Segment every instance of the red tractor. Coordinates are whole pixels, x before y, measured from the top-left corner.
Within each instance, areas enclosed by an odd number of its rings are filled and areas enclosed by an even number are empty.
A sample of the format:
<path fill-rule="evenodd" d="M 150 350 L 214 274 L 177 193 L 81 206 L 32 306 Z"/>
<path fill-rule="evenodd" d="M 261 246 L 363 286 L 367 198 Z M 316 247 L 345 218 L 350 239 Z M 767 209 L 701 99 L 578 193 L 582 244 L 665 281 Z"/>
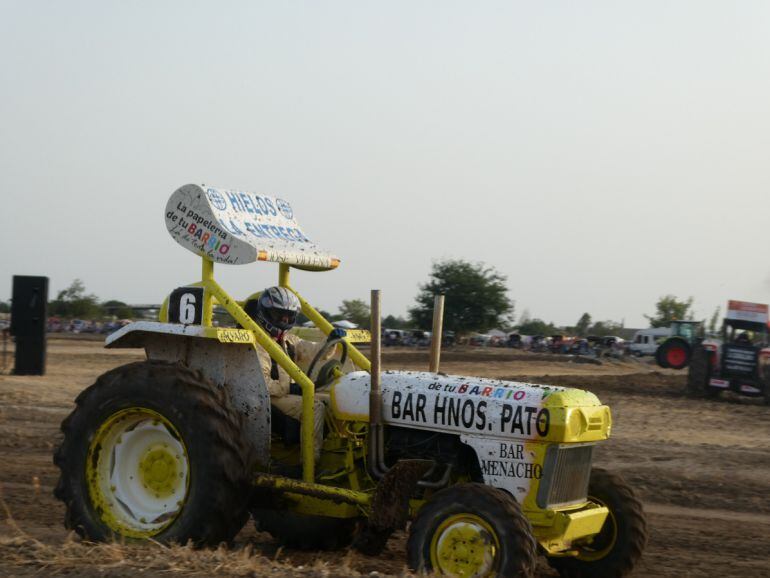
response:
<path fill-rule="evenodd" d="M 696 396 L 716 397 L 724 390 L 730 390 L 743 395 L 759 397 L 764 397 L 765 403 L 770 405 L 770 331 L 768 327 L 768 305 L 738 301 L 729 301 L 727 315 L 723 323 L 721 340 L 707 340 L 694 348 L 688 376 L 687 387 L 689 393 Z"/>

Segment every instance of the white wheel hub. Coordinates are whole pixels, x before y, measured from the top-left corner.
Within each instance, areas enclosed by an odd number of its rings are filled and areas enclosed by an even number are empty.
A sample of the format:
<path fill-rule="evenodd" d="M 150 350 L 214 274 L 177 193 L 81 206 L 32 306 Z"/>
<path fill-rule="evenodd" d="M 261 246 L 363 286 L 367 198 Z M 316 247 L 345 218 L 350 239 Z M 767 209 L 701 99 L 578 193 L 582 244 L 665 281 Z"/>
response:
<path fill-rule="evenodd" d="M 170 424 L 153 412 L 137 408 L 121 412 L 108 421 L 106 431 L 101 431 L 101 447 L 98 452 L 97 481 L 101 496 L 109 509 L 109 516 L 118 527 L 131 530 L 125 534 L 153 535 L 162 529 L 180 512 L 186 497 L 189 475 L 189 461 L 184 447 Z"/>

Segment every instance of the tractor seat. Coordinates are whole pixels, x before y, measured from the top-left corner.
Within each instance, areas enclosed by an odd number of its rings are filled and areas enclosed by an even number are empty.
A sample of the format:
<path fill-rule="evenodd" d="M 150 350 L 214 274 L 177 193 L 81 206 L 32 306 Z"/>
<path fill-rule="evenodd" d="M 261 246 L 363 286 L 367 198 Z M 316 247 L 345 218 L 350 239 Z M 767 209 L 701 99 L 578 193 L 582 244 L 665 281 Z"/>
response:
<path fill-rule="evenodd" d="M 301 415 L 301 395 L 290 395 L 277 399 L 278 403 L 271 403 L 271 429 L 272 433 L 282 438 L 286 444 L 296 444 L 300 443 Z M 324 388 L 314 394 L 316 402 L 321 402 L 314 405 L 317 412 L 321 408 L 322 413 L 330 407 L 331 401 L 331 394 L 328 388 Z"/>
<path fill-rule="evenodd" d="M 271 405 L 271 433 L 281 438 L 286 445 L 300 444 L 300 439 L 301 425 L 299 420 L 290 417 L 275 405 Z"/>

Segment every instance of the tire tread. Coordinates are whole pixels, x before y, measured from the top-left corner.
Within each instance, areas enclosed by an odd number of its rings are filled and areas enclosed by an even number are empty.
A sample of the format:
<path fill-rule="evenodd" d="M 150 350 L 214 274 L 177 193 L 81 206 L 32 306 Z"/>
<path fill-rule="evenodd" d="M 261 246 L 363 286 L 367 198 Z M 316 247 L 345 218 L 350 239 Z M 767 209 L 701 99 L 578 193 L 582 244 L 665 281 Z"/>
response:
<path fill-rule="evenodd" d="M 183 541 L 191 540 L 195 545 L 214 545 L 232 540 L 248 518 L 248 498 L 250 491 L 250 473 L 256 459 L 251 445 L 242 436 L 243 416 L 232 408 L 225 388 L 216 386 L 199 371 L 195 371 L 182 364 L 155 360 L 149 360 L 128 364 L 109 371 L 99 377 L 94 384 L 82 391 L 75 400 L 76 407 L 62 422 L 63 441 L 55 451 L 54 462 L 61 472 L 54 494 L 66 507 L 65 526 L 86 538 L 101 540 L 110 538 L 106 531 L 99 531 L 95 517 L 76 487 L 81 477 L 77 471 L 71 470 L 78 465 L 68 457 L 83 448 L 78 447 L 81 430 L 89 427 L 89 419 L 99 407 L 100 399 L 106 396 L 118 396 L 136 384 L 147 383 L 161 383 L 176 390 L 180 408 L 194 413 L 196 422 L 211 438 L 206 442 L 215 444 L 216 449 L 211 448 L 210 455 L 213 465 L 205 483 L 211 507 L 206 507 L 207 516 L 198 516 L 195 526 L 188 528 Z M 155 539 L 166 541 L 163 530 Z"/>

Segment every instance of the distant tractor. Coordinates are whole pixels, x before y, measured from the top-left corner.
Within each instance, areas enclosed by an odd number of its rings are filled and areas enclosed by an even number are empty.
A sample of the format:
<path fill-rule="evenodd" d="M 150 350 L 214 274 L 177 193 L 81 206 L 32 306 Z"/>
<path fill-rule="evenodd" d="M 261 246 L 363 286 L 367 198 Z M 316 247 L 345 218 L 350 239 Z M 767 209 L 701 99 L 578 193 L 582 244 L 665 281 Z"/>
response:
<path fill-rule="evenodd" d="M 694 347 L 688 375 L 687 388 L 689 393 L 696 396 L 716 397 L 724 390 L 730 390 L 740 394 L 757 397 L 763 396 L 766 404 L 770 405 L 770 333 L 768 329 L 768 305 L 729 300 L 727 315 L 723 323 L 721 341 L 707 340 Z"/>
<path fill-rule="evenodd" d="M 669 337 L 659 345 L 655 353 L 656 362 L 660 367 L 681 370 L 689 364 L 694 349 L 703 336 L 703 329 L 702 322 L 677 320 L 671 323 Z"/>

